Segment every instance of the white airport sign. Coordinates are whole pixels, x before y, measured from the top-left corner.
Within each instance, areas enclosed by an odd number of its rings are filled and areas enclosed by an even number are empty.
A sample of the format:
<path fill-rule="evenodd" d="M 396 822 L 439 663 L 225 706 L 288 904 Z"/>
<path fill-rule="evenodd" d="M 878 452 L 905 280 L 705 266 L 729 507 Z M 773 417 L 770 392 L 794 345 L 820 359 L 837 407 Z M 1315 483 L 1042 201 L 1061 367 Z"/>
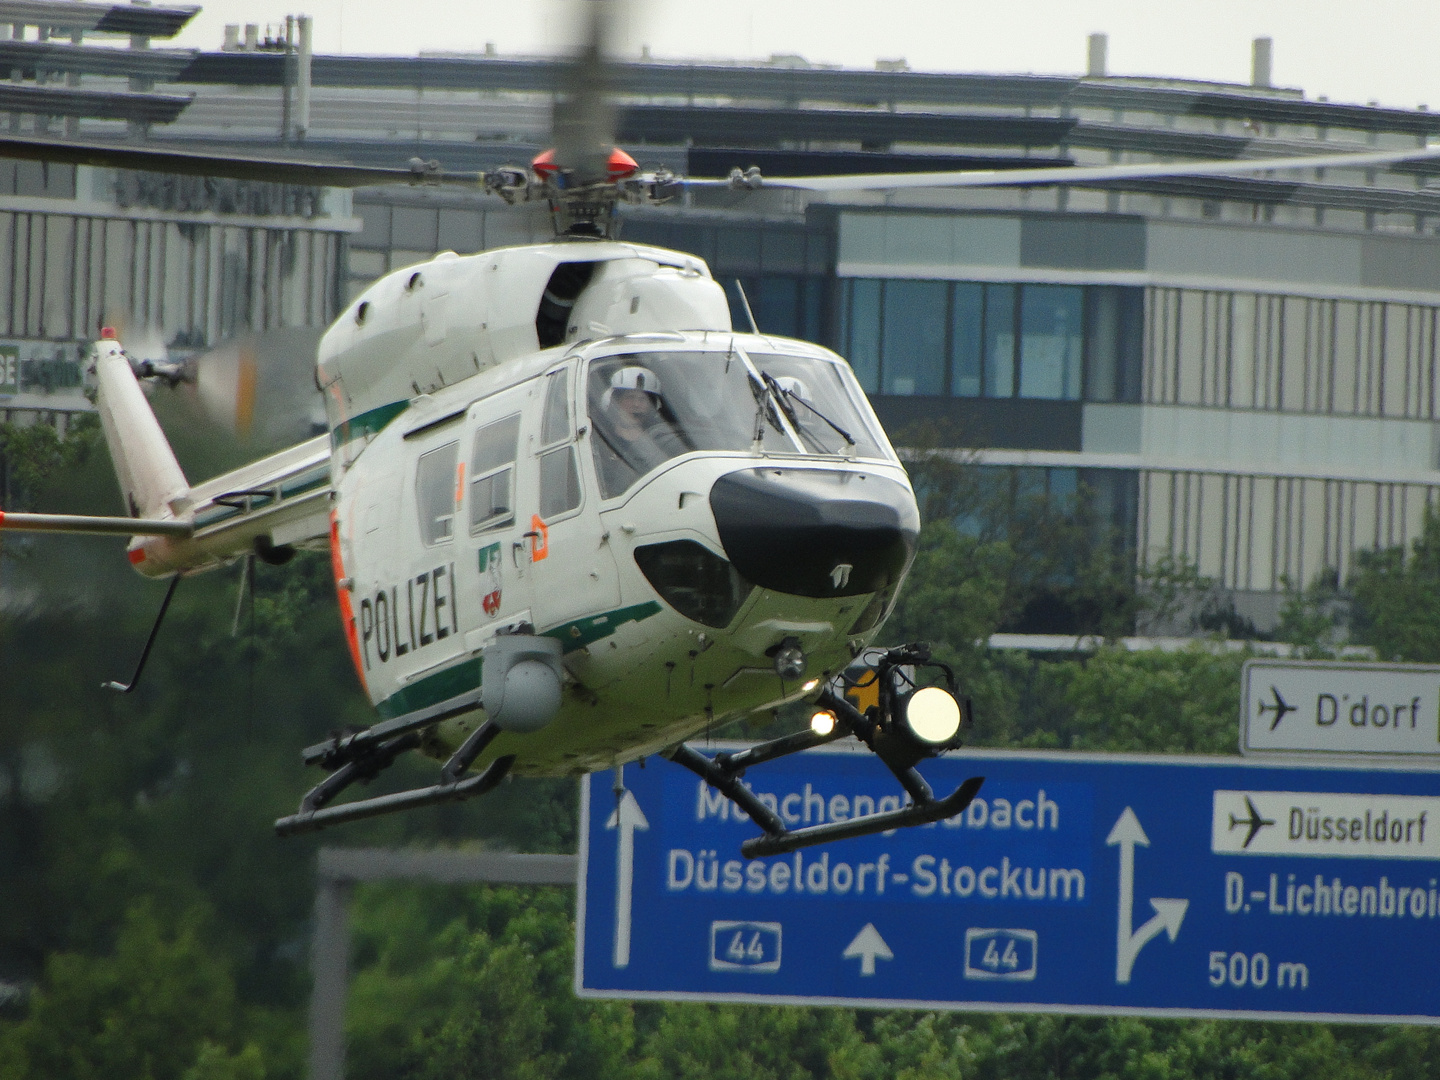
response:
<path fill-rule="evenodd" d="M 1247 661 L 1243 670 L 1240 733 L 1241 753 L 1335 754 L 1367 756 L 1440 756 L 1440 666 L 1338 661 L 1302 661 L 1260 659 Z"/>

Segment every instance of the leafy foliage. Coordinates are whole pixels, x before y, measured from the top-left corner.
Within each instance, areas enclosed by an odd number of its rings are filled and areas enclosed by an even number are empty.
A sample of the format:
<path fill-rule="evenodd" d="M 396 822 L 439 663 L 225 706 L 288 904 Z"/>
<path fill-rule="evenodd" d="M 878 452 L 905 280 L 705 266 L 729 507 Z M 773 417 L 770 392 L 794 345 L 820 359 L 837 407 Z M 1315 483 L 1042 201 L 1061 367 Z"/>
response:
<path fill-rule="evenodd" d="M 28 424 L 0 423 L 0 509 L 18 510 L 29 505 L 36 490 L 59 470 L 87 461 L 97 444 L 99 435 L 99 422 L 93 414 L 81 414 L 70 421 L 64 437 L 59 436 L 52 425 L 41 423 Z"/>
<path fill-rule="evenodd" d="M 344 651 L 325 560 L 304 555 L 283 570 L 260 568 L 251 594 L 237 597 L 235 574 L 210 574 L 182 585 L 142 688 L 125 699 L 99 691 L 100 680 L 127 674 L 159 598 L 159 586 L 105 571 L 112 553 L 35 545 L 24 569 L 41 583 L 83 578 L 83 604 L 0 611 L 0 954 L 0 980 L 30 989 L 20 1004 L 0 1005 L 0 1080 L 296 1080 L 303 1075 L 313 840 L 276 840 L 268 827 L 311 782 L 294 750 L 334 729 L 371 719 Z M 570 990 L 573 938 L 571 899 L 565 891 L 389 884 L 356 889 L 347 1073 L 356 1080 L 505 1077 L 630 1079 L 1038 1080 L 1427 1080 L 1440 1074 L 1440 1037 L 1420 1029 L 578 1001 Z M 986 649 L 986 637 L 1041 610 L 1099 614 L 1085 629 L 1113 635 L 1194 612 L 1208 585 L 1181 563 L 1138 581 L 1090 510 L 1007 488 L 1000 492 L 960 462 L 917 464 L 928 520 L 914 572 L 885 635 L 935 641 L 977 701 L 979 745 L 1231 753 L 1241 656 L 1205 650 L 1134 653 L 1112 646 L 1089 656 L 1038 657 Z M 1432 520 L 1412 552 L 1379 553 L 1343 585 L 1318 583 L 1294 598 L 1285 631 L 1324 650 L 1349 635 L 1391 656 L 1425 660 L 1440 654 L 1440 525 Z M 331 843 L 487 844 L 531 851 L 573 850 L 576 790 L 569 781 L 514 782 L 475 802 L 351 826 Z M 81 512 L 115 512 L 107 465 L 36 443 L 32 499 Z M 176 432 L 181 453 L 220 455 L 212 439 Z M 397 765 L 395 786 L 430 776 Z"/>

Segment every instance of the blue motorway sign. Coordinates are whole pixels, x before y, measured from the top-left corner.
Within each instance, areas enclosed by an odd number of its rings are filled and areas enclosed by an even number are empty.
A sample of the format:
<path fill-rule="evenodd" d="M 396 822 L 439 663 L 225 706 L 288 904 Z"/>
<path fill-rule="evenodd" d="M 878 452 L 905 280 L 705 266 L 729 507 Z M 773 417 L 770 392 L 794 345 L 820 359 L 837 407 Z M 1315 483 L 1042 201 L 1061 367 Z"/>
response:
<path fill-rule="evenodd" d="M 619 798 L 604 773 L 585 783 L 575 988 L 581 996 L 1093 1013 L 1440 1022 L 1440 776 L 1433 771 L 1268 766 L 1230 759 L 976 751 L 954 753 L 920 767 L 939 794 L 974 774 L 987 777 L 979 798 L 961 816 L 933 825 L 843 841 L 778 857 L 745 860 L 738 849 L 758 829 L 692 774 L 661 759 L 626 768 Z M 745 781 L 787 821 L 801 827 L 896 808 L 896 787 L 877 759 L 836 746 L 756 767 Z"/>

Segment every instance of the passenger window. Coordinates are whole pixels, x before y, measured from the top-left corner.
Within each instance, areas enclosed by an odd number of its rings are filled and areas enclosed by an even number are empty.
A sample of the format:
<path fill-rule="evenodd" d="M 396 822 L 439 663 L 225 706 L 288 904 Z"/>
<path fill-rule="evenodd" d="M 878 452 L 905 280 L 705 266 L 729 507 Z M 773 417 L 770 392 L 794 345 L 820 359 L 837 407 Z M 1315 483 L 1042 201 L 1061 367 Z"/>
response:
<path fill-rule="evenodd" d="M 547 446 L 569 439 L 571 432 L 569 405 L 568 368 L 553 373 L 548 377 L 545 402 L 542 418 L 541 445 Z"/>
<path fill-rule="evenodd" d="M 477 430 L 474 438 L 470 468 L 470 529 L 472 533 L 514 523 L 513 483 L 514 465 L 517 453 L 520 418 L 517 414 L 494 422 Z"/>
<path fill-rule="evenodd" d="M 428 545 L 451 539 L 453 532 L 453 520 L 457 493 L 456 470 L 458 455 L 458 442 L 452 442 L 421 455 L 418 464 L 416 482 L 416 501 L 422 540 Z"/>
<path fill-rule="evenodd" d="M 540 455 L 540 516 L 546 519 L 569 512 L 580 506 L 581 498 L 578 474 L 573 447 L 567 446 Z"/>

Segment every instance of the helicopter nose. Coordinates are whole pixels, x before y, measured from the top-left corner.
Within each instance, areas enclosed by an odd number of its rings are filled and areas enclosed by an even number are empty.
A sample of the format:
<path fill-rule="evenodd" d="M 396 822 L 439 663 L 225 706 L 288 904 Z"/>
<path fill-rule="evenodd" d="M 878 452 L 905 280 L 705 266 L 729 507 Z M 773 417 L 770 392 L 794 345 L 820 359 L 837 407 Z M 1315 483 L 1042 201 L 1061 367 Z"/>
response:
<path fill-rule="evenodd" d="M 854 472 L 765 468 L 733 472 L 720 477 L 711 488 L 710 503 L 724 549 L 738 573 L 761 588 L 808 597 L 848 596 L 877 592 L 894 585 L 914 558 L 920 516 L 913 496 L 907 488 L 884 477 Z"/>

